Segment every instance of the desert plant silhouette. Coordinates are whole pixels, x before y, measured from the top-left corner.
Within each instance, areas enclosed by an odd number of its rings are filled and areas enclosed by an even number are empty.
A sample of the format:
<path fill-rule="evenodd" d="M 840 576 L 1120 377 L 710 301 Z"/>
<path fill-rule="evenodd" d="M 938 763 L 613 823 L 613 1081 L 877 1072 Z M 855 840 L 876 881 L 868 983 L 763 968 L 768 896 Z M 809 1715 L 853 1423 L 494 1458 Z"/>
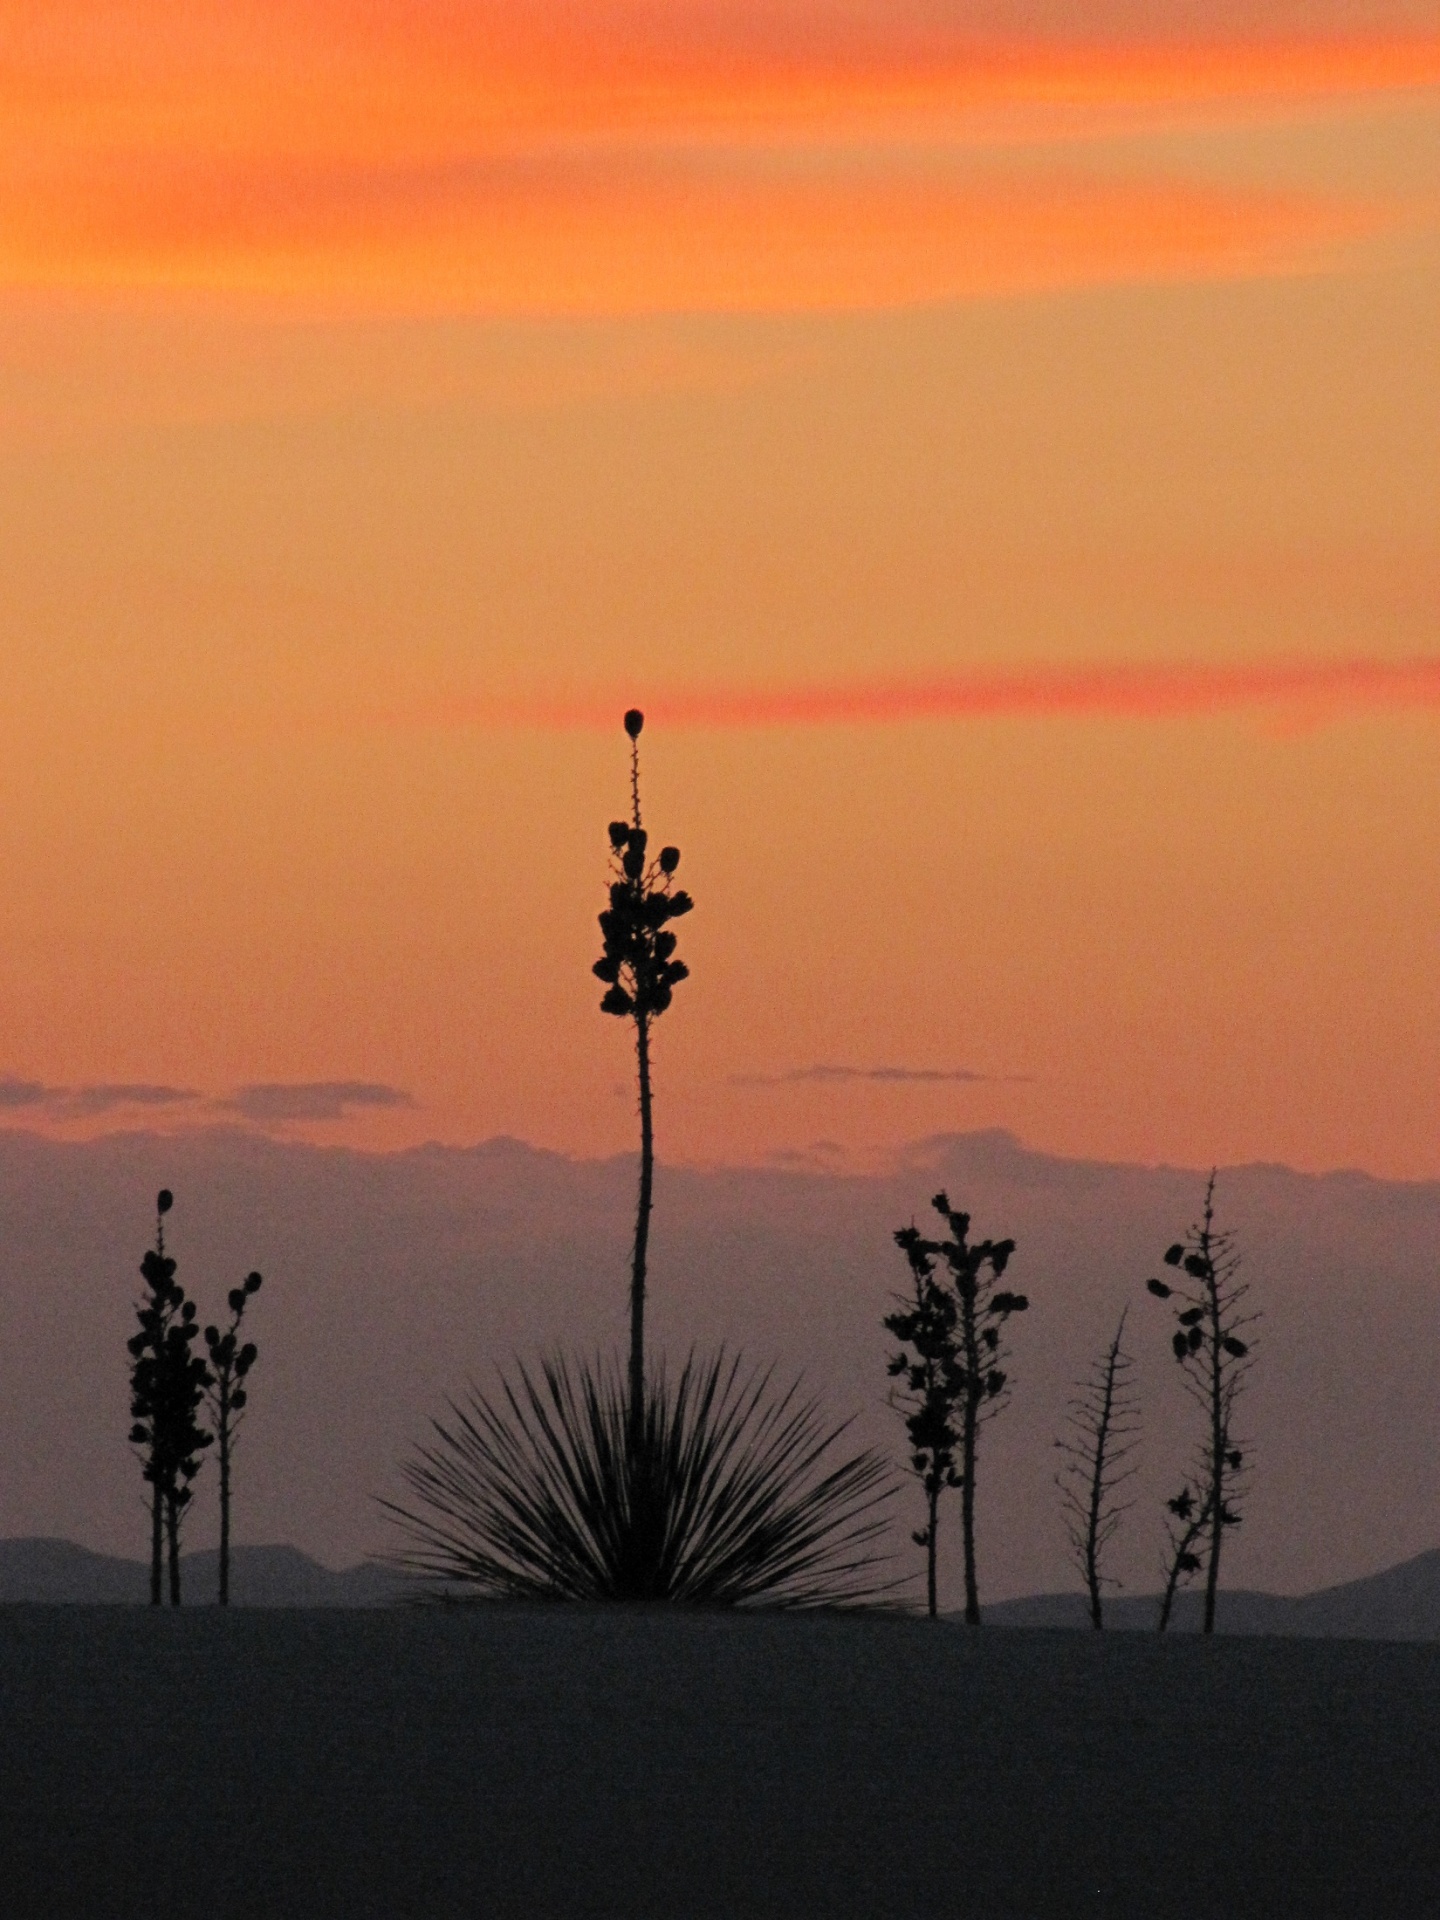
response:
<path fill-rule="evenodd" d="M 229 1604 L 231 1516 L 231 1471 L 236 1432 L 249 1399 L 245 1381 L 259 1354 L 253 1340 L 240 1344 L 239 1335 L 246 1306 L 262 1285 L 262 1275 L 252 1271 L 241 1286 L 231 1290 L 226 1300 L 232 1317 L 223 1332 L 216 1325 L 207 1325 L 204 1332 L 209 1370 L 205 1393 L 214 1425 L 219 1475 L 220 1533 L 218 1579 L 218 1605 Z"/>
<path fill-rule="evenodd" d="M 1139 1401 L 1132 1380 L 1134 1361 L 1122 1344 L 1128 1309 L 1123 1311 L 1110 1345 L 1079 1384 L 1068 1411 L 1068 1435 L 1054 1442 L 1066 1458 L 1057 1478 L 1072 1561 L 1085 1580 L 1092 1627 L 1103 1629 L 1103 1589 L 1109 1583 L 1103 1570 L 1104 1553 L 1133 1501 L 1119 1499 L 1120 1491 L 1138 1470 L 1134 1458 L 1140 1431 Z"/>
<path fill-rule="evenodd" d="M 165 1253 L 164 1218 L 173 1205 L 173 1194 L 164 1188 L 157 1195 L 156 1245 L 143 1258 L 140 1270 L 147 1287 L 136 1307 L 139 1329 L 127 1344 L 131 1359 L 131 1443 L 141 1455 L 144 1477 L 151 1490 L 151 1557 L 150 1604 L 161 1604 L 162 1536 L 168 1555 L 170 1604 L 181 1604 L 179 1538 L 182 1518 L 192 1499 L 192 1483 L 212 1438 L 196 1421 L 210 1378 L 206 1363 L 191 1350 L 198 1332 L 195 1307 L 176 1280 L 177 1262 Z"/>
<path fill-rule="evenodd" d="M 771 1396 L 768 1375 L 723 1354 L 707 1361 L 689 1359 L 672 1387 L 661 1368 L 649 1378 L 637 1432 L 627 1376 L 604 1362 L 574 1370 L 558 1358 L 533 1372 L 520 1365 L 489 1399 L 476 1391 L 432 1424 L 434 1438 L 401 1467 L 419 1509 L 382 1502 L 413 1543 L 398 1559 L 405 1568 L 492 1598 L 676 1602 L 719 1607 L 853 1606 L 886 1592 L 883 1507 L 893 1491 L 886 1463 L 869 1452 L 831 1462 L 845 1426 L 830 1425 L 797 1385 Z"/>
<path fill-rule="evenodd" d="M 170 1284 L 177 1264 L 166 1256 L 164 1244 L 164 1217 L 174 1203 L 171 1191 L 162 1188 L 157 1197 L 156 1245 L 143 1259 L 140 1269 L 147 1290 L 136 1307 L 139 1330 L 126 1344 L 131 1357 L 130 1383 L 132 1425 L 129 1438 L 141 1457 L 144 1478 L 150 1490 L 151 1537 L 150 1604 L 158 1607 L 162 1598 L 164 1525 L 164 1478 L 161 1460 L 162 1439 L 159 1418 L 159 1357 L 173 1312 Z"/>
<path fill-rule="evenodd" d="M 646 1268 L 654 1173 L 650 1030 L 687 974 L 668 923 L 691 909 L 690 896 L 670 888 L 681 855 L 668 845 L 653 859 L 641 819 L 638 744 L 644 716 L 634 708 L 624 718 L 631 749 L 631 819 L 609 825 L 613 868 L 608 907 L 600 917 L 605 952 L 592 971 L 605 983 L 602 1011 L 634 1021 L 641 1125 L 641 1166 L 632 1260 L 628 1364 L 547 1359 L 536 1371 L 519 1365 L 489 1396 L 474 1388 L 400 1468 L 414 1505 L 381 1502 L 411 1543 L 391 1558 L 409 1570 L 490 1596 L 788 1607 L 856 1604 L 886 1591 L 883 1506 L 894 1490 L 887 1464 L 870 1451 L 843 1458 L 837 1449 L 848 1424 L 831 1425 L 796 1383 L 776 1396 L 766 1370 L 747 1370 L 738 1357 L 689 1358 L 672 1384 L 661 1368 L 647 1377 L 644 1340 Z"/>
<path fill-rule="evenodd" d="M 954 1209 L 943 1190 L 931 1202 L 950 1230 L 951 1239 L 926 1240 L 913 1224 L 893 1236 L 909 1263 L 915 1304 L 907 1300 L 883 1322 L 903 1346 L 889 1361 L 888 1372 L 905 1383 L 894 1398 L 905 1414 L 911 1467 L 921 1480 L 927 1503 L 927 1525 L 912 1537 L 927 1550 L 927 1595 L 930 1615 L 936 1614 L 936 1556 L 939 1497 L 943 1490 L 958 1488 L 962 1496 L 962 1522 L 967 1624 L 980 1625 L 974 1518 L 979 1426 L 1003 1404 L 1007 1382 L 1002 1332 L 1011 1314 L 1028 1310 L 1028 1297 L 998 1288 L 1015 1247 L 1014 1240 L 969 1242 L 970 1215 Z"/>
<path fill-rule="evenodd" d="M 911 1536 L 927 1552 L 927 1605 L 930 1618 L 937 1615 L 937 1555 L 939 1500 L 943 1491 L 961 1486 L 961 1476 L 954 1461 L 963 1436 L 956 1414 L 964 1393 L 963 1361 L 957 1341 L 958 1306 L 952 1290 L 936 1277 L 935 1260 L 913 1226 L 895 1236 L 909 1260 L 913 1297 L 897 1296 L 897 1310 L 884 1318 L 883 1325 L 908 1349 L 892 1356 L 887 1367 L 891 1377 L 904 1379 L 904 1387 L 891 1390 L 891 1402 L 903 1409 L 913 1469 L 920 1478 L 927 1505 L 927 1524 Z"/>
<path fill-rule="evenodd" d="M 1164 1632 L 1170 1624 L 1179 1584 L 1201 1570 L 1203 1563 L 1195 1548 L 1208 1526 L 1211 1508 L 1206 1500 L 1188 1480 L 1176 1496 L 1166 1502 L 1167 1552 L 1165 1566 L 1165 1580 L 1160 1599 L 1157 1621 L 1158 1630 Z"/>
<path fill-rule="evenodd" d="M 592 971 L 607 987 L 601 1002 L 602 1012 L 633 1021 L 635 1031 L 641 1152 L 631 1278 L 629 1384 L 632 1413 L 638 1428 L 644 1405 L 644 1320 L 649 1230 L 653 1202 L 654 1148 L 651 1036 L 653 1024 L 670 1006 L 675 986 L 688 977 L 688 967 L 675 957 L 676 938 L 668 923 L 692 910 L 691 896 L 670 886 L 681 856 L 677 848 L 667 845 L 652 859 L 641 814 L 638 743 L 645 719 L 639 709 L 628 710 L 623 719 L 631 750 L 631 819 L 613 821 L 608 828 L 612 871 L 607 909 L 598 917 L 605 950 Z"/>
<path fill-rule="evenodd" d="M 1206 1187 L 1201 1218 L 1183 1241 L 1172 1244 L 1164 1255 L 1165 1264 L 1178 1272 L 1174 1286 L 1155 1277 L 1147 1281 L 1148 1292 L 1162 1300 L 1176 1300 L 1172 1351 L 1185 1373 L 1187 1389 L 1204 1413 L 1205 1429 L 1193 1472 L 1178 1496 L 1168 1502 L 1170 1555 L 1158 1626 L 1167 1627 L 1178 1582 L 1206 1567 L 1203 1632 L 1213 1634 L 1222 1546 L 1226 1529 L 1240 1524 L 1237 1487 L 1244 1468 L 1244 1455 L 1232 1440 L 1234 1404 L 1252 1363 L 1250 1344 L 1238 1336 L 1259 1317 L 1244 1310 L 1249 1285 L 1240 1279 L 1241 1258 L 1233 1234 L 1216 1229 L 1214 1204 L 1217 1176 L 1212 1170 Z M 1194 1550 L 1208 1533 L 1208 1546 L 1203 1560 Z"/>

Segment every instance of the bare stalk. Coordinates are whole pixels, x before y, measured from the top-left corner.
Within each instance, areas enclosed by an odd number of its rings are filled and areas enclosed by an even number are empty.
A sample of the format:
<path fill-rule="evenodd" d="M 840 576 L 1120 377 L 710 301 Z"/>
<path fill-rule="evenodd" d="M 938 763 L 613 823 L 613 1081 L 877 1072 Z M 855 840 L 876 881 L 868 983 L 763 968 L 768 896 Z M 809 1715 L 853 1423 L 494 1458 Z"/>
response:
<path fill-rule="evenodd" d="M 1069 1435 L 1055 1443 L 1067 1459 L 1056 1479 L 1061 1490 L 1066 1529 L 1073 1560 L 1085 1580 L 1092 1628 L 1103 1629 L 1103 1590 L 1108 1583 L 1103 1566 L 1105 1551 L 1133 1501 L 1118 1499 L 1119 1490 L 1133 1478 L 1140 1430 L 1139 1404 L 1132 1381 L 1134 1361 L 1122 1345 L 1128 1309 L 1122 1314 L 1110 1346 L 1081 1384 L 1068 1412 Z"/>

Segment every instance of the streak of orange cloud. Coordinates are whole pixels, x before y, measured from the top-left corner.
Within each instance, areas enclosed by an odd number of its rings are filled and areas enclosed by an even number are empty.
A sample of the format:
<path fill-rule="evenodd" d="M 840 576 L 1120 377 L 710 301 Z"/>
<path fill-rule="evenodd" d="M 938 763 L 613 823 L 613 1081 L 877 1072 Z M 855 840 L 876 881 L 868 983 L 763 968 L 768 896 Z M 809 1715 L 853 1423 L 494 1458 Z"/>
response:
<path fill-rule="evenodd" d="M 1227 103 L 1291 103 L 1440 85 L 1440 35 L 1383 31 L 1107 38 L 959 33 L 906 12 L 792 7 L 400 6 L 202 0 L 183 10 L 164 0 L 0 0 L 0 287 L 36 290 L 211 292 L 369 310 L 593 314 L 703 308 L 734 311 L 895 305 L 1128 279 L 1218 276 L 1291 269 L 1401 218 L 1401 211 L 1197 181 L 1078 179 L 1071 155 L 1013 179 L 973 163 L 979 148 L 1059 141 L 1174 113 L 1224 116 Z"/>
<path fill-rule="evenodd" d="M 870 726 L 919 721 L 1072 718 L 1170 720 L 1252 712 L 1302 724 L 1364 713 L 1440 714 L 1440 657 L 1403 660 L 1283 661 L 1229 664 L 1145 663 L 982 670 L 933 677 L 772 688 L 720 688 L 577 698 L 455 699 L 407 714 L 391 713 L 389 723 L 449 728 L 518 726 L 544 730 L 613 728 L 618 715 L 638 694 L 648 716 L 670 728 L 723 730 L 827 725 Z"/>
<path fill-rule="evenodd" d="M 287 191 L 282 180 L 232 175 L 114 178 L 64 209 L 41 205 L 12 219 L 0 252 L 0 276 L 13 284 L 203 290 L 380 310 L 589 315 L 679 311 L 803 311 L 890 307 L 1102 283 L 1247 275 L 1300 269 L 1398 223 L 1395 209 L 1316 195 L 1179 181 L 864 171 L 809 178 L 802 172 L 620 165 L 578 169 L 552 164 L 529 169 L 308 180 Z"/>
<path fill-rule="evenodd" d="M 1401 27 L 1269 31 L 1258 8 L 1247 31 L 1139 33 L 1131 26 L 1080 38 L 1072 30 L 925 23 L 901 9 L 827 7 L 540 5 L 518 0 L 461 6 L 290 4 L 229 0 L 179 9 L 165 0 L 0 0 L 0 38 L 8 49 L 0 83 L 0 142 L 30 145 L 47 138 L 67 152 L 135 150 L 417 162 L 493 150 L 495 142 L 650 133 L 672 138 L 725 129 L 752 138 L 787 130 L 836 136 L 1009 108 L 1154 109 L 1244 101 L 1292 102 L 1440 86 L 1440 32 Z"/>

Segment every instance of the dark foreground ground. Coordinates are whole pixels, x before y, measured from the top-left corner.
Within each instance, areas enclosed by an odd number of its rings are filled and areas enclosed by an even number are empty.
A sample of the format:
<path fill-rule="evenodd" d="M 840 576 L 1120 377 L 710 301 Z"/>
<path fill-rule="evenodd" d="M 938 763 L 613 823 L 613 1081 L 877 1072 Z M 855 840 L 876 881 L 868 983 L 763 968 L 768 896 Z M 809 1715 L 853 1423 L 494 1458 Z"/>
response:
<path fill-rule="evenodd" d="M 899 1619 L 721 1617 L 631 1611 L 235 1612 L 17 1607 L 0 1610 L 0 1912 L 6 1920 L 172 1920 L 334 1915 L 419 1920 L 669 1919 L 1102 1915 L 1206 1918 L 1440 1914 L 1440 1647 L 982 1630 Z"/>

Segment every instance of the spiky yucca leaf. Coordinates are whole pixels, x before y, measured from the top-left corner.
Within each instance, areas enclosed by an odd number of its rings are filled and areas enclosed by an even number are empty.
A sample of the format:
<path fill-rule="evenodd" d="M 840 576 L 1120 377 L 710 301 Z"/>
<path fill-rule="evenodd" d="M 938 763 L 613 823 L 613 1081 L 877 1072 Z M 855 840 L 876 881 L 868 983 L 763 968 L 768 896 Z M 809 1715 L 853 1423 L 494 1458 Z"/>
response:
<path fill-rule="evenodd" d="M 533 1373 L 520 1364 L 490 1398 L 475 1390 L 402 1467 L 414 1507 L 384 1503 L 410 1539 L 396 1558 L 408 1570 L 494 1598 L 659 1601 L 715 1606 L 814 1607 L 858 1604 L 889 1592 L 880 1545 L 892 1480 L 884 1459 L 868 1451 L 830 1464 L 845 1427 L 829 1425 L 798 1384 L 772 1396 L 768 1371 L 745 1372 L 738 1356 L 688 1360 L 672 1389 L 662 1369 L 647 1385 L 642 1430 L 633 1437 L 625 1377 L 605 1362 L 575 1367 L 556 1357 Z"/>

